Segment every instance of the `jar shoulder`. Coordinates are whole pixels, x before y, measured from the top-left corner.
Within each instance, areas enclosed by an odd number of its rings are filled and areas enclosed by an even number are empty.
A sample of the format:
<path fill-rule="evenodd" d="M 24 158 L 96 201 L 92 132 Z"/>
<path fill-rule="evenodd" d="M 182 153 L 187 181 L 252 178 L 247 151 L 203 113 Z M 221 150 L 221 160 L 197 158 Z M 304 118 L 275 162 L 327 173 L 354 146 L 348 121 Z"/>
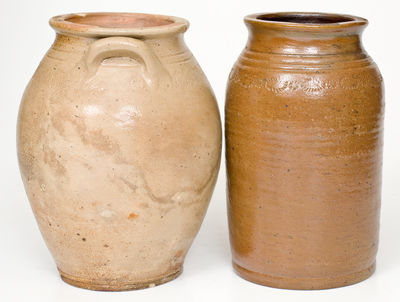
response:
<path fill-rule="evenodd" d="M 242 57 L 237 61 L 233 67 L 229 76 L 226 94 L 227 101 L 237 96 L 246 95 L 252 95 L 255 97 L 266 96 L 270 96 L 318 98 L 329 97 L 336 95 L 345 94 L 349 97 L 349 93 L 354 95 L 357 91 L 361 93 L 373 92 L 381 96 L 379 99 L 383 102 L 384 86 L 382 76 L 377 66 L 369 56 L 361 61 L 333 64 L 317 67 L 310 65 L 300 67 L 296 65 L 278 67 L 265 61 L 261 68 L 258 66 L 255 67 L 243 64 Z"/>

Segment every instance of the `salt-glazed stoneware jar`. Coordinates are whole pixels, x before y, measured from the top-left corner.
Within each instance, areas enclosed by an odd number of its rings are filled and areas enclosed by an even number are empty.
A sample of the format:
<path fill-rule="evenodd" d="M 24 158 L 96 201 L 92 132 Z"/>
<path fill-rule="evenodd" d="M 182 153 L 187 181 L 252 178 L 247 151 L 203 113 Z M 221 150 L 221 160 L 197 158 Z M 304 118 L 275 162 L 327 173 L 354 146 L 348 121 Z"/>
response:
<path fill-rule="evenodd" d="M 382 78 L 376 65 L 363 49 L 360 36 L 367 23 L 365 19 L 347 15 L 312 13 L 275 13 L 247 15 L 245 22 L 249 30 L 249 41 L 230 74 L 226 99 L 226 150 L 228 181 L 228 208 L 233 264 L 238 274 L 247 280 L 274 287 L 294 289 L 319 289 L 345 286 L 368 278 L 374 271 L 377 251 L 381 188 L 382 140 L 384 104 Z"/>
<path fill-rule="evenodd" d="M 127 13 L 85 13 L 58 16 L 51 19 L 50 23 L 57 33 L 56 40 L 45 56 L 25 91 L 20 109 L 17 134 L 19 163 L 26 191 L 42 234 L 54 258 L 63 280 L 79 287 L 97 290 L 127 290 L 154 286 L 175 278 L 181 273 L 184 258 L 203 220 L 216 180 L 220 164 L 221 134 L 220 119 L 215 97 L 205 76 L 182 38 L 189 24 L 185 19 L 167 16 Z"/>

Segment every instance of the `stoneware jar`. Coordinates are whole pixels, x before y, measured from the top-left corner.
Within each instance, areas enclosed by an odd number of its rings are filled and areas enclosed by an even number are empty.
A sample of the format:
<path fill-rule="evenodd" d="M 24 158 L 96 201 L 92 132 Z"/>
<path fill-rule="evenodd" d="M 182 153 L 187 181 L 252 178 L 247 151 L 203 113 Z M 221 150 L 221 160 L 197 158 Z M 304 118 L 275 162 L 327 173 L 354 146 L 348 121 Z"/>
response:
<path fill-rule="evenodd" d="M 41 232 L 54 258 L 63 280 L 79 287 L 98 290 L 127 290 L 154 286 L 175 278 L 181 273 L 184 258 L 203 220 L 216 180 L 220 162 L 221 138 L 220 119 L 215 97 L 205 76 L 182 38 L 189 24 L 185 19 L 167 16 L 127 13 L 85 13 L 58 16 L 51 19 L 50 23 L 57 33 L 56 40 L 42 61 L 25 91 L 20 109 L 17 134 L 19 162 L 24 185 Z"/>
<path fill-rule="evenodd" d="M 367 20 L 354 16 L 314 13 L 274 13 L 247 15 L 245 22 L 249 30 L 249 41 L 230 74 L 226 99 L 226 150 L 228 181 L 228 208 L 233 264 L 238 274 L 247 280 L 274 287 L 296 289 L 320 289 L 344 286 L 366 279 L 374 272 L 378 241 L 381 183 L 383 112 L 384 111 L 382 78 L 376 65 L 364 50 L 361 43 L 361 33 L 367 24 Z"/>

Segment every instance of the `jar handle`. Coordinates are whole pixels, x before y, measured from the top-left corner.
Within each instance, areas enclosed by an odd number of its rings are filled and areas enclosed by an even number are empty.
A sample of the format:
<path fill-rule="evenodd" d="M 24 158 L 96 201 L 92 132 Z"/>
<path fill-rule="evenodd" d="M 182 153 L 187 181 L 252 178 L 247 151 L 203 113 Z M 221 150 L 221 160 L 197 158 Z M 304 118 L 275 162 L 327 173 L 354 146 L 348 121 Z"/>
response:
<path fill-rule="evenodd" d="M 108 37 L 97 40 L 90 45 L 86 57 L 86 63 L 88 70 L 90 76 L 94 75 L 102 61 L 108 58 L 115 57 L 129 57 L 139 61 L 144 67 L 144 78 L 149 86 L 158 85 L 159 81 L 164 77 L 169 77 L 169 74 L 153 51 L 146 45 L 146 43 L 138 39 L 127 37 Z"/>

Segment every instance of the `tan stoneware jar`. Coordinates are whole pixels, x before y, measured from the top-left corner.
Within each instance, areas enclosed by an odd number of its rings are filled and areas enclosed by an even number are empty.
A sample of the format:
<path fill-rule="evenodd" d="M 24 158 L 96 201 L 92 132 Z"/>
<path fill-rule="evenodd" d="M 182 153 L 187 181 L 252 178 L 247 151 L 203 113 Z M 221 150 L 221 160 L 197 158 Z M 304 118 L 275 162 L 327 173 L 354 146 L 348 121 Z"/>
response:
<path fill-rule="evenodd" d="M 215 97 L 205 76 L 182 38 L 189 24 L 185 19 L 167 16 L 127 13 L 84 13 L 58 16 L 51 19 L 50 23 L 57 33 L 55 41 L 43 59 L 25 91 L 20 109 L 17 134 L 19 163 L 25 188 L 41 232 L 54 258 L 62 278 L 70 284 L 88 289 L 114 291 L 151 287 L 172 280 L 181 273 L 185 256 L 203 220 L 216 180 L 220 164 L 221 136 L 220 118 Z"/>
<path fill-rule="evenodd" d="M 249 41 L 230 74 L 226 100 L 226 149 L 228 184 L 228 209 L 233 265 L 238 274 L 249 281 L 273 287 L 295 289 L 320 289 L 344 286 L 364 280 L 374 272 L 378 241 L 380 203 L 384 105 L 382 78 L 375 64 L 361 46 L 361 33 L 368 23 L 365 19 L 347 15 L 312 13 L 273 13 L 248 15 L 244 20 L 249 30 Z"/>

